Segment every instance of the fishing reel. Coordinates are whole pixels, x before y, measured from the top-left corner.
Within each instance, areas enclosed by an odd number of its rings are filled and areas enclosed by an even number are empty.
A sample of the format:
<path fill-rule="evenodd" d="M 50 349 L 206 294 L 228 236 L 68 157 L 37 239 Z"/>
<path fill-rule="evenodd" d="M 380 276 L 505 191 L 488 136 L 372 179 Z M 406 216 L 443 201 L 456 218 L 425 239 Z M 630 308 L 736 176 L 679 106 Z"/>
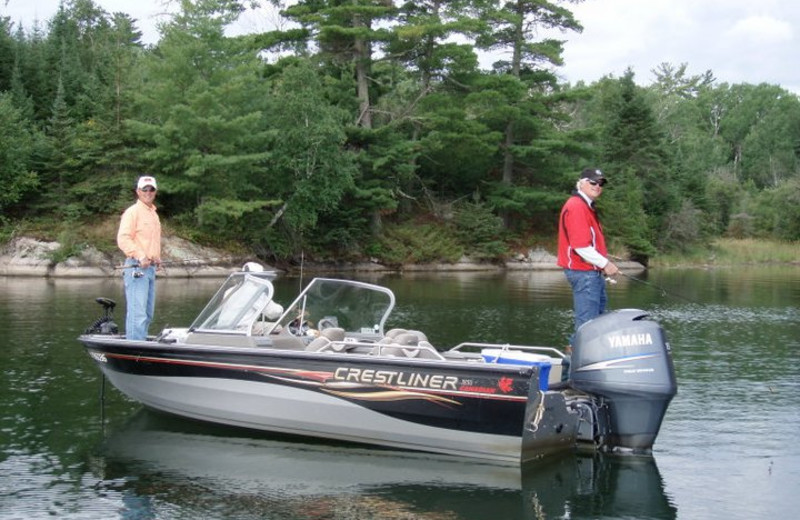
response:
<path fill-rule="evenodd" d="M 113 320 L 113 311 L 116 305 L 115 301 L 104 297 L 98 297 L 95 301 L 103 307 L 103 315 L 90 325 L 84 332 L 86 334 L 95 334 L 114 335 L 120 333 L 117 325 Z"/>

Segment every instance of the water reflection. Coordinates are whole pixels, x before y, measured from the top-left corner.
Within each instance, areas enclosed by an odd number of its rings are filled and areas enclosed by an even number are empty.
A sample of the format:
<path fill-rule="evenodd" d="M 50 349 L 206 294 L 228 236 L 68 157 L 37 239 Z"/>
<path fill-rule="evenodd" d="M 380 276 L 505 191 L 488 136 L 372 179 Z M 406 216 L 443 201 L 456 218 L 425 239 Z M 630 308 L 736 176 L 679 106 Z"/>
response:
<path fill-rule="evenodd" d="M 118 492 L 125 518 L 151 518 L 169 509 L 171 518 L 190 518 L 214 508 L 220 517 L 261 518 L 269 510 L 269 518 L 304 519 L 400 518 L 478 520 L 489 518 L 518 519 L 623 517 L 663 519 L 675 518 L 677 512 L 666 495 L 654 458 L 567 455 L 520 468 L 493 465 L 435 455 L 312 442 L 242 432 L 236 429 L 200 424 L 141 410 L 128 423 L 108 436 L 95 465 L 95 476 Z"/>
<path fill-rule="evenodd" d="M 780 269 L 762 267 L 732 271 L 658 270 L 639 275 L 669 292 L 625 279 L 609 289 L 612 308 L 634 307 L 649 310 L 668 332 L 679 380 L 679 392 L 668 411 L 655 450 L 656 460 L 564 457 L 530 468 L 510 478 L 479 464 L 443 465 L 429 457 L 347 447 L 303 443 L 239 432 L 229 434 L 182 421 L 140 426 L 139 405 L 110 390 L 106 391 L 105 433 L 99 419 L 99 374 L 75 337 L 101 313 L 93 298 L 103 295 L 118 300 L 118 317 L 125 315 L 121 281 L 0 278 L 0 320 L 4 324 L 0 365 L 0 520 L 60 518 L 99 519 L 291 519 L 434 518 L 438 519 L 647 518 L 683 518 L 746 519 L 796 517 L 800 454 L 796 440 L 800 420 L 800 272 L 797 267 Z M 560 345 L 571 328 L 571 294 L 560 272 L 519 273 L 502 276 L 483 273 L 423 273 L 402 276 L 357 275 L 393 287 L 398 297 L 397 324 L 422 327 L 443 348 L 467 339 Z M 219 285 L 219 280 L 182 280 L 160 279 L 154 331 L 166 325 L 189 325 Z M 296 295 L 299 279 L 278 279 L 277 284 L 283 302 Z M 689 303 L 670 294 L 677 293 L 700 303 Z"/>

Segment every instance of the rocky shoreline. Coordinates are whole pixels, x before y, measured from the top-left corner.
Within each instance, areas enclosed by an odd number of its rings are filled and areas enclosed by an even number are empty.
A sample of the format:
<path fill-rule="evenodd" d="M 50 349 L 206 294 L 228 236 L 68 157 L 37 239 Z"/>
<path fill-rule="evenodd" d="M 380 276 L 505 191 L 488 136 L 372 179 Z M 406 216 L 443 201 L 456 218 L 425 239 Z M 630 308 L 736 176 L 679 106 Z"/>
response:
<path fill-rule="evenodd" d="M 85 248 L 78 255 L 59 262 L 54 260 L 61 248 L 61 243 L 41 241 L 26 237 L 16 237 L 0 248 L 0 276 L 7 276 L 59 278 L 90 278 L 119 276 L 124 257 L 120 255 L 107 255 L 92 247 Z M 533 249 L 526 255 L 518 255 L 502 264 L 475 262 L 466 257 L 453 264 L 412 264 L 399 267 L 382 265 L 376 261 L 358 263 L 308 263 L 303 266 L 304 272 L 475 272 L 537 270 L 558 270 L 555 256 L 543 249 Z M 157 275 L 172 278 L 192 278 L 225 277 L 231 272 L 239 269 L 247 259 L 237 258 L 227 253 L 196 245 L 177 237 L 164 237 L 162 244 L 164 266 Z M 640 270 L 645 268 L 636 262 L 624 262 L 619 264 L 621 268 Z"/>

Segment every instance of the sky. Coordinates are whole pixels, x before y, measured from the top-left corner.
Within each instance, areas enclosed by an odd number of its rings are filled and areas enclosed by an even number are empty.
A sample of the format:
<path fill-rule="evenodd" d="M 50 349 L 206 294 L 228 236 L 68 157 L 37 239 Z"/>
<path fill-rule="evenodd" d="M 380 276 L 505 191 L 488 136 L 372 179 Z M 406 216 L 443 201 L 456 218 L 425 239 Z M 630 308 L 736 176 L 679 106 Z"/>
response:
<path fill-rule="evenodd" d="M 566 4 L 584 28 L 581 33 L 556 33 L 555 38 L 566 40 L 563 57 L 566 64 L 556 71 L 564 81 L 590 83 L 608 75 L 620 78 L 629 67 L 633 70 L 637 84 L 648 85 L 655 77 L 652 71 L 664 62 L 677 66 L 687 63 L 687 75 L 698 75 L 710 70 L 719 83 L 766 83 L 780 86 L 800 96 L 800 67 L 796 66 L 800 49 L 800 0 L 585 0 L 580 4 Z M 145 43 L 154 43 L 159 39 L 156 24 L 167 10 L 165 0 L 94 0 L 96 4 L 110 13 L 123 12 L 137 20 Z M 30 29 L 37 19 L 41 26 L 57 12 L 59 0 L 0 0 L 0 16 L 7 16 L 15 23 Z M 231 33 L 275 30 L 280 22 L 273 11 L 246 12 Z"/>

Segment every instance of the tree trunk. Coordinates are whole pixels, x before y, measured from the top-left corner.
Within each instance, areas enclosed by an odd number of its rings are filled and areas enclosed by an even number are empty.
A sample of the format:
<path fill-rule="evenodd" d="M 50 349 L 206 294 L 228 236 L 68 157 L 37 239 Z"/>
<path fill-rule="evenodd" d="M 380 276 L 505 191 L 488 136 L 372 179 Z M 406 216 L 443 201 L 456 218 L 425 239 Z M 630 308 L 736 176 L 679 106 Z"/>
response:
<path fill-rule="evenodd" d="M 357 96 L 359 100 L 359 115 L 357 124 L 365 128 L 372 128 L 368 81 L 371 55 L 369 42 L 357 37 L 354 43 L 355 53 L 355 69 L 357 85 Z M 364 27 L 363 21 L 357 16 L 354 21 L 354 27 Z"/>

